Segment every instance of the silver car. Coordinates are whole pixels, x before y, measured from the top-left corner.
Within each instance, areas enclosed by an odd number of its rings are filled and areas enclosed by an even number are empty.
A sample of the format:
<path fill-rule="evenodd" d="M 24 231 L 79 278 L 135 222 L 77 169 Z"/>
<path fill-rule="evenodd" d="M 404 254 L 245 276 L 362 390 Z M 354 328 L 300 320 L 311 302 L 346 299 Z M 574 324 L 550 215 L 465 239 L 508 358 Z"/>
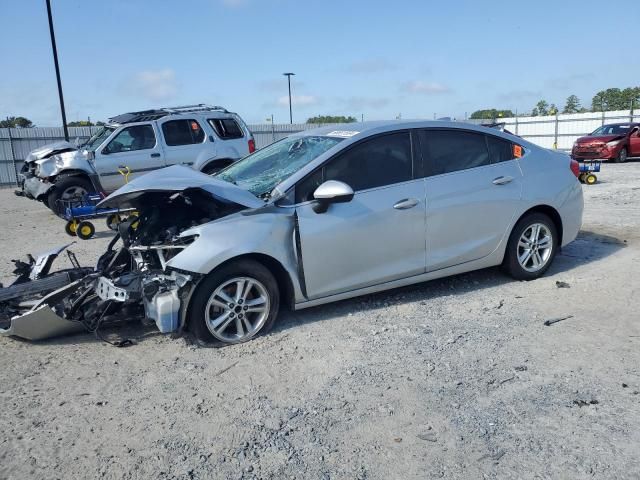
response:
<path fill-rule="evenodd" d="M 88 305 L 74 303 L 75 320 L 92 322 L 119 307 L 130 313 L 135 305 L 164 332 L 189 330 L 204 342 L 241 343 L 271 328 L 282 304 L 299 309 L 497 265 L 518 280 L 532 280 L 546 273 L 559 249 L 576 238 L 581 225 L 583 201 L 576 163 L 564 154 L 540 148 L 508 133 L 461 123 L 410 121 L 360 123 L 309 130 L 286 138 L 252 154 L 211 177 L 179 165 L 145 175 L 121 188 L 102 202 L 105 207 L 135 208 L 140 216 L 120 225 L 121 248 L 112 245 L 99 261 L 97 272 L 73 291 L 74 298 L 86 298 Z M 67 310 L 50 305 L 56 312 Z"/>

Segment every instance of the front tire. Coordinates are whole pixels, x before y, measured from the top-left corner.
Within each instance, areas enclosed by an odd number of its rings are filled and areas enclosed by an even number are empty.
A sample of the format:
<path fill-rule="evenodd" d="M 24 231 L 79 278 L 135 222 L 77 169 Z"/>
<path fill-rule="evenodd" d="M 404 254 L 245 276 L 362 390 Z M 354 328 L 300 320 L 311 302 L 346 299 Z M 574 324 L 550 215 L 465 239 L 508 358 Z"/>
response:
<path fill-rule="evenodd" d="M 552 220 L 546 215 L 541 213 L 531 213 L 520 219 L 514 228 L 510 236 L 502 266 L 509 275 L 518 280 L 532 280 L 540 277 L 547 271 L 554 259 L 559 245 L 559 240 L 556 227 Z"/>
<path fill-rule="evenodd" d="M 48 194 L 46 205 L 56 214 L 61 207 L 60 201 L 69 201 L 71 206 L 78 206 L 85 195 L 94 191 L 92 184 L 88 179 L 79 175 L 61 175 L 58 178 L 52 191 Z"/>
<path fill-rule="evenodd" d="M 195 293 L 189 311 L 188 327 L 200 341 L 221 345 L 242 343 L 268 331 L 272 326 L 278 314 L 280 294 L 276 280 L 269 270 L 257 261 L 247 259 L 232 262 L 215 270 L 204 280 Z"/>
<path fill-rule="evenodd" d="M 615 158 L 614 161 L 617 163 L 624 163 L 627 161 L 628 155 L 627 149 L 623 147 Z"/>

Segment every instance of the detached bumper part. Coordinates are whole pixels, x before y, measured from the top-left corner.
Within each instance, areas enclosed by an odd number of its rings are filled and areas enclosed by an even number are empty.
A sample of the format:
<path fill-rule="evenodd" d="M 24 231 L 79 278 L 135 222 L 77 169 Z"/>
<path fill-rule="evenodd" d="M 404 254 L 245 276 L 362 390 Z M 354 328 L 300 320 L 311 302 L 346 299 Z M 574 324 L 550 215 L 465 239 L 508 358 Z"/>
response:
<path fill-rule="evenodd" d="M 37 177 L 30 177 L 25 179 L 23 185 L 23 190 L 26 196 L 30 198 L 37 199 L 42 196 L 46 194 L 53 186 L 53 184 L 43 181 Z"/>
<path fill-rule="evenodd" d="M 47 305 L 42 306 L 23 315 L 12 318 L 10 327 L 6 329 L 0 329 L 0 335 L 5 336 L 15 336 L 30 340 L 41 340 L 64 335 L 86 331 L 82 323 L 66 320 L 60 317 Z"/>

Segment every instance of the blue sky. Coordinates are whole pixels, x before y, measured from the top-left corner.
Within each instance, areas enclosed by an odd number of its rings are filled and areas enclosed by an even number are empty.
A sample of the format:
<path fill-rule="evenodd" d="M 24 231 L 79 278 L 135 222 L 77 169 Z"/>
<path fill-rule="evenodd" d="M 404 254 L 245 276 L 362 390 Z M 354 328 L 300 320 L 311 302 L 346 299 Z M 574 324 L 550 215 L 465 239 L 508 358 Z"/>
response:
<path fill-rule="evenodd" d="M 292 79 L 294 122 L 301 122 L 316 114 L 364 115 L 365 119 L 406 118 L 460 117 L 477 109 L 490 107 L 530 110 L 540 98 L 562 105 L 569 94 L 576 94 L 587 106 L 596 90 L 640 85 L 640 67 L 633 33 L 640 23 L 640 11 L 627 2 L 624 14 L 605 9 L 602 2 L 569 0 L 489 1 L 436 1 L 192 0 L 110 0 L 106 1 L 52 0 L 68 121 L 90 117 L 97 121 L 129 110 L 203 102 L 222 105 L 241 114 L 249 123 L 262 122 L 273 113 L 276 123 L 288 121 L 286 70 L 297 73 Z M 60 125 L 57 95 L 44 0 L 0 0 L 0 116 L 24 115 L 42 127 Z"/>

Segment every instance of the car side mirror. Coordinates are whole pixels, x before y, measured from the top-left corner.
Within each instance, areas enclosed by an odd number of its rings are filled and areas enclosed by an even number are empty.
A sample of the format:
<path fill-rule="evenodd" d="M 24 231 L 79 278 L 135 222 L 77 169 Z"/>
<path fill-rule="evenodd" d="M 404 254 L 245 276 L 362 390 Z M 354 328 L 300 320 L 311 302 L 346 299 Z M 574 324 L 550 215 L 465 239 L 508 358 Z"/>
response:
<path fill-rule="evenodd" d="M 315 200 L 313 208 L 316 213 L 323 213 L 327 211 L 329 206 L 334 203 L 346 203 L 351 201 L 354 196 L 354 192 L 352 188 L 344 182 L 333 180 L 328 180 L 319 186 L 314 192 L 313 196 Z"/>
<path fill-rule="evenodd" d="M 87 159 L 87 160 L 91 161 L 95 159 L 95 152 L 91 150 L 84 150 L 84 154 Z"/>

